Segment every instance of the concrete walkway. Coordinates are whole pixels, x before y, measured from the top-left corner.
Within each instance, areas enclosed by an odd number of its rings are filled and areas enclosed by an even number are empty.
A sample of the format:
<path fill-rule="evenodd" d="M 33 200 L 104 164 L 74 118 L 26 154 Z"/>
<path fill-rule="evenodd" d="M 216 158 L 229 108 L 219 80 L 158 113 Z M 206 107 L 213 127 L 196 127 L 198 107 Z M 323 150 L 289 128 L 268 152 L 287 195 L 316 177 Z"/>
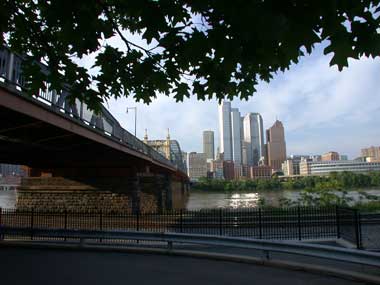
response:
<path fill-rule="evenodd" d="M 68 251 L 57 249 L 36 249 L 4 247 L 0 249 L 0 282 L 5 285 L 46 284 L 66 285 L 71 284 L 89 285 L 104 284 L 110 285 L 115 284 L 143 284 L 166 285 L 171 284 L 190 285 L 215 284 L 219 285 L 226 284 L 276 284 L 283 285 L 290 284 L 294 285 L 301 284 L 315 285 L 320 284 L 326 285 L 333 284 L 365 284 L 357 282 L 326 276 L 322 276 L 309 273 L 255 265 L 193 258 L 158 255 L 92 251 Z"/>

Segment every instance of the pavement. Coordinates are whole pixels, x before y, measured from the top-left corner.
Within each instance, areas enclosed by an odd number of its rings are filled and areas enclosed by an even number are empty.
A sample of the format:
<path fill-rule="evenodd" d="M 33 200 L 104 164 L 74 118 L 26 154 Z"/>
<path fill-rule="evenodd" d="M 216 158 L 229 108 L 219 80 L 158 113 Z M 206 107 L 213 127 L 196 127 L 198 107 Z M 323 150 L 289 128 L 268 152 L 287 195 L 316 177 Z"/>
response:
<path fill-rule="evenodd" d="M 276 284 L 283 285 L 290 284 L 294 285 L 301 284 L 315 285 L 320 284 L 327 285 L 332 284 L 336 285 L 343 284 L 366 284 L 334 277 L 259 265 L 187 257 L 147 254 L 138 254 L 123 252 L 75 250 L 66 250 L 50 248 L 43 249 L 37 248 L 2 247 L 0 251 L 0 281 L 1 285 L 50 284 L 79 284 L 83 285 L 112 284 L 137 284 L 142 285 L 146 284 L 163 285 L 173 284 L 190 285 L 216 284 L 221 285 L 226 284 Z"/>

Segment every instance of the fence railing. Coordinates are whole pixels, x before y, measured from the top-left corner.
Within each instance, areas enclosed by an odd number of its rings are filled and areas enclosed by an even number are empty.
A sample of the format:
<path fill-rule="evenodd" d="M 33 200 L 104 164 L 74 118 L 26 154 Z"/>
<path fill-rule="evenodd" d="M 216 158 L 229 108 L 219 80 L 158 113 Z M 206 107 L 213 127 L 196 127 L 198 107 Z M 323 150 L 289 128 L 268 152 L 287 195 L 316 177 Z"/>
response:
<path fill-rule="evenodd" d="M 128 147 L 146 155 L 152 159 L 172 168 L 176 168 L 185 173 L 184 165 L 177 164 L 167 159 L 160 153 L 155 150 L 121 127 L 119 123 L 105 107 L 101 106 L 100 114 L 90 110 L 86 104 L 76 99 L 74 103 L 69 100 L 70 94 L 69 88 L 58 91 L 51 88 L 50 84 L 45 84 L 45 88 L 39 90 L 38 94 L 33 94 L 33 96 L 26 96 L 30 99 L 43 104 L 54 111 L 64 114 L 71 119 L 75 120 L 85 126 L 94 129 Z M 5 47 L 0 47 L 0 84 L 12 89 L 12 91 L 24 96 L 26 88 L 25 80 L 22 74 L 22 66 L 24 59 L 22 56 L 15 54 Z M 41 63 L 37 63 L 43 73 L 48 74 L 50 72 L 47 66 Z"/>
<path fill-rule="evenodd" d="M 341 238 L 353 244 L 358 248 L 362 248 L 360 227 L 357 210 L 346 208 L 326 207 L 328 208 L 296 207 L 294 208 L 274 208 L 230 209 L 217 209 L 192 211 L 186 210 L 172 210 L 159 213 L 149 213 L 135 212 L 115 213 L 103 211 L 95 212 L 56 212 L 24 211 L 13 209 L 0 209 L 0 224 L 1 228 L 84 230 L 101 231 L 105 230 L 128 231 L 163 232 L 211 235 L 238 237 L 248 237 L 258 239 L 296 240 Z"/>

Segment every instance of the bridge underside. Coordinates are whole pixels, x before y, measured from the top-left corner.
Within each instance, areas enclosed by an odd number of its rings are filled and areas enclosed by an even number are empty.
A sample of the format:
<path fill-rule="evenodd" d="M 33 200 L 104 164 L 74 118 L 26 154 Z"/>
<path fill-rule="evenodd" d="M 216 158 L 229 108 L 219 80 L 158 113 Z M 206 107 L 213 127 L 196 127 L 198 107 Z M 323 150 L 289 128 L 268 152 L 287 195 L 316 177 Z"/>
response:
<path fill-rule="evenodd" d="M 31 178 L 24 180 L 20 193 L 24 192 L 30 196 L 30 192 L 52 191 L 56 190 L 70 192 L 80 189 L 87 191 L 101 191 L 125 193 L 134 198 L 129 199 L 128 208 L 132 203 L 134 208 L 141 208 L 139 191 L 144 191 L 144 187 L 155 192 L 171 191 L 173 182 L 181 184 L 177 188 L 183 192 L 183 184 L 187 182 L 187 177 L 176 169 L 165 166 L 128 146 L 122 144 L 115 138 L 107 135 L 88 125 L 78 123 L 71 116 L 58 111 L 52 111 L 43 105 L 23 97 L 12 94 L 7 90 L 0 87 L 0 163 L 18 164 L 30 167 L 30 175 L 35 177 L 48 176 L 51 180 L 40 178 L 42 182 L 36 183 L 36 177 L 31 183 Z M 63 186 L 55 185 L 56 181 L 51 182 L 53 177 L 61 177 L 66 181 Z M 32 203 L 23 203 L 27 206 L 34 207 L 39 204 L 37 200 Z M 158 206 L 162 205 L 166 205 L 161 201 Z"/>
<path fill-rule="evenodd" d="M 0 135 L 0 161 L 3 163 L 20 164 L 39 169 L 75 169 L 80 170 L 78 174 L 81 176 L 87 173 L 101 175 L 101 172 L 110 172 L 114 175 L 123 175 L 136 173 L 144 170 L 146 166 L 154 167 L 154 165 L 148 162 L 104 145 L 93 141 L 87 138 L 57 127 L 49 123 L 38 120 L 2 107 L 0 107 L 0 118 L 1 122 Z M 123 169 L 122 173 L 118 173 L 118 169 Z M 166 172 L 161 170 L 156 169 L 157 172 Z"/>
<path fill-rule="evenodd" d="M 183 174 L 176 173 L 176 169 L 172 169 L 157 162 L 127 146 L 123 145 L 116 139 L 101 132 L 90 126 L 79 124 L 69 116 L 59 111 L 53 112 L 44 106 L 20 96 L 11 94 L 6 90 L 0 88 L 0 163 L 20 164 L 42 169 L 67 168 L 86 169 L 108 171 L 105 169 L 111 169 L 113 173 L 117 175 L 116 169 L 124 169 L 123 174 L 127 169 L 132 174 L 146 171 L 146 167 L 149 167 L 152 173 L 169 174 L 186 178 Z"/>

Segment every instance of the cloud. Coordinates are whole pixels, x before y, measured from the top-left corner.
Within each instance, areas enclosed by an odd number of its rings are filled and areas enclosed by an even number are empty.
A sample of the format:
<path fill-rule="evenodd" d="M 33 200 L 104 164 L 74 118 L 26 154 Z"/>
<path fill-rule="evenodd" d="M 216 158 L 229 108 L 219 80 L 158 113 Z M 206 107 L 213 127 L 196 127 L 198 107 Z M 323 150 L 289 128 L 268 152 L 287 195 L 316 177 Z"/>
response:
<path fill-rule="evenodd" d="M 380 85 L 378 74 L 380 67 L 380 60 L 364 58 L 350 61 L 350 66 L 340 73 L 336 67 L 329 67 L 330 56 L 323 56 L 320 45 L 313 54 L 302 59 L 299 64 L 292 66 L 289 71 L 277 74 L 270 83 L 260 83 L 256 94 L 247 101 L 233 100 L 232 105 L 239 108 L 242 115 L 248 112 L 258 112 L 262 114 L 265 128 L 271 127 L 277 116 L 284 123 L 287 143 L 288 154 L 304 154 L 322 153 L 333 150 L 346 154 L 353 158 L 359 155 L 361 148 L 371 145 L 380 145 L 380 129 L 378 123 L 380 119 Z M 110 110 L 116 117 L 130 132 L 134 133 L 134 113 L 126 114 L 126 107 L 137 106 L 137 136 L 142 138 L 146 127 L 150 139 L 164 139 L 166 135 L 166 128 L 170 129 L 171 138 L 178 140 L 183 150 L 202 152 L 202 131 L 210 129 L 215 131 L 215 147 L 219 146 L 218 139 L 217 101 L 198 101 L 194 98 L 187 99 L 182 103 L 175 103 L 175 99 L 164 96 L 159 96 L 149 105 L 134 102 L 132 98 L 108 101 Z"/>
<path fill-rule="evenodd" d="M 299 65 L 292 66 L 290 71 L 280 74 L 269 84 L 261 84 L 257 95 L 247 103 L 235 102 L 241 110 L 250 111 L 254 110 L 262 114 L 266 128 L 272 124 L 277 116 L 283 121 L 285 127 L 288 153 L 321 153 L 333 150 L 348 154 L 352 157 L 359 155 L 360 148 L 373 144 L 380 144 L 377 140 L 380 134 L 380 130 L 377 123 L 380 118 L 380 108 L 378 71 L 380 67 L 380 60 L 365 58 L 350 61 L 350 67 L 341 72 L 334 67 L 329 67 L 330 57 L 322 56 L 319 48 L 314 55 L 303 59 Z"/>

